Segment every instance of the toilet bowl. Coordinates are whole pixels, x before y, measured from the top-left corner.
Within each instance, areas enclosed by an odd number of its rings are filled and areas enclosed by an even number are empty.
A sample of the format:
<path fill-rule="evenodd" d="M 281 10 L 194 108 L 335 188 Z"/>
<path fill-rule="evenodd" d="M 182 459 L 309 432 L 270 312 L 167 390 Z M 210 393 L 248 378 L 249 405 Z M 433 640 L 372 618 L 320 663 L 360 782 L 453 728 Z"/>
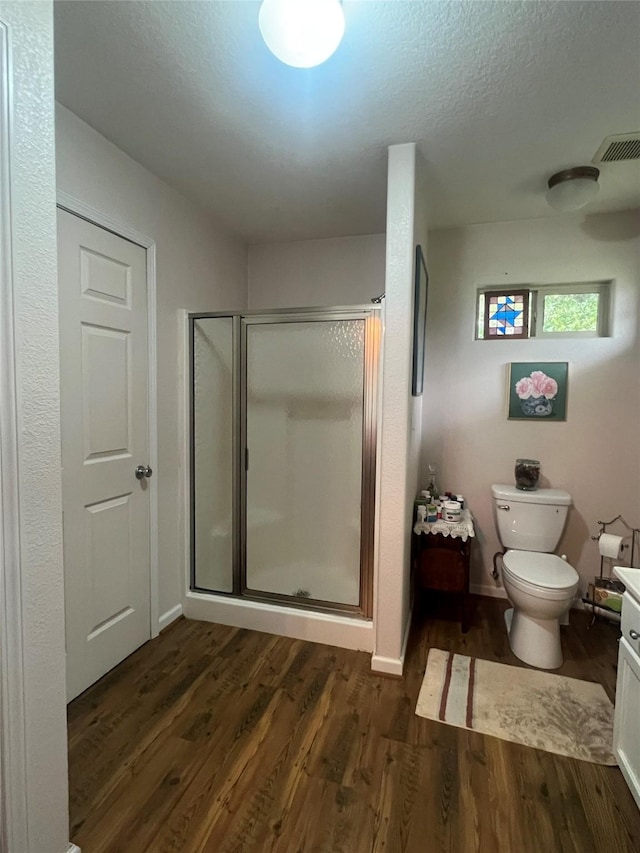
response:
<path fill-rule="evenodd" d="M 566 561 L 555 555 L 513 550 L 505 553 L 503 557 L 503 581 L 506 593 L 513 607 L 504 614 L 511 649 L 518 658 L 535 667 L 546 669 L 558 669 L 563 663 L 560 633 L 560 619 L 567 613 L 578 587 L 579 578 L 577 572 Z"/>
<path fill-rule="evenodd" d="M 510 646 L 516 656 L 530 665 L 545 669 L 554 669 L 563 665 L 559 621 L 569 622 L 566 617 L 578 587 L 579 575 L 565 560 L 552 553 L 560 540 L 572 500 L 566 491 L 555 489 L 541 489 L 533 491 L 523 491 L 508 485 L 492 485 L 494 517 L 500 540 L 505 550 L 503 556 L 503 581 L 506 593 L 513 606 L 505 615 Z"/>

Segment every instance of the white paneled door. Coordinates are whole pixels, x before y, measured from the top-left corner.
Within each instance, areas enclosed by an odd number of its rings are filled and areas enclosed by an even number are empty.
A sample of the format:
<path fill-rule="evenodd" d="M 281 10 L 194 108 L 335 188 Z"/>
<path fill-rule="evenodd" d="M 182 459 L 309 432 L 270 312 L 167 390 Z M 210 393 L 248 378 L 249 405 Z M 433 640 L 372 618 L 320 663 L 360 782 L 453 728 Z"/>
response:
<path fill-rule="evenodd" d="M 146 250 L 61 209 L 58 214 L 61 374 L 61 420 L 62 442 L 67 675 L 67 694 L 70 701 L 150 638 L 150 525 L 149 492 L 152 485 L 149 463 Z"/>

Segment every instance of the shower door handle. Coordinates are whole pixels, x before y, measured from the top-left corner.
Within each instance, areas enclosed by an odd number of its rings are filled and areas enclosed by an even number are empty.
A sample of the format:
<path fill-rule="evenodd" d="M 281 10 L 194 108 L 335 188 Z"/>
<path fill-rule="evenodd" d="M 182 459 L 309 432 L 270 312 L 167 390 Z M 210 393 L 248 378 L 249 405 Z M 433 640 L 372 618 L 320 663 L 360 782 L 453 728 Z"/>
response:
<path fill-rule="evenodd" d="M 249 467 L 249 449 L 245 447 L 245 471 L 248 471 Z"/>

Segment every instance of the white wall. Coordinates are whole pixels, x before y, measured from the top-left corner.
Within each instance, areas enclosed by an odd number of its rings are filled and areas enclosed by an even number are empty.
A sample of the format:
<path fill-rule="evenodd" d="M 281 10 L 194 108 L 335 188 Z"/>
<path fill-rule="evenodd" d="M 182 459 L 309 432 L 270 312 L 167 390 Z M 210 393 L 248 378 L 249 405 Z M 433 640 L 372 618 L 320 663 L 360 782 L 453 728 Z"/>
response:
<path fill-rule="evenodd" d="M 325 306 L 337 306 L 369 303 L 371 298 L 378 296 L 384 291 L 385 257 L 385 234 L 258 245 L 249 246 L 248 299 L 250 309 Z"/>
<path fill-rule="evenodd" d="M 18 483 L 7 484 L 3 475 L 2 539 L 7 536 L 9 519 L 6 514 L 19 485 L 18 546 L 10 551 L 8 538 L 2 542 L 3 577 L 0 605 L 13 607 L 7 617 L 2 612 L 2 664 L 12 670 L 3 672 L 3 683 L 13 689 L 23 680 L 23 696 L 13 691 L 2 696 L 3 780 L 12 790 L 3 790 L 3 803 L 9 798 L 17 808 L 8 818 L 15 828 L 11 840 L 2 840 L 14 853 L 62 853 L 67 849 L 68 829 L 63 571 L 62 555 L 56 252 L 52 8 L 51 2 L 17 3 L 1 2 L 0 21 L 7 25 L 11 51 L 8 67 L 11 124 L 9 140 L 10 189 L 2 182 L 3 245 L 2 316 L 2 466 L 9 462 L 7 451 L 16 432 L 18 460 Z M 10 294 L 13 284 L 16 373 L 11 374 Z M 13 379 L 17 387 L 17 424 L 10 409 Z M 22 620 L 20 635 L 7 637 L 7 626 L 17 627 Z M 22 641 L 23 653 L 17 660 L 14 653 Z M 27 810 L 20 813 L 20 800 Z"/>
<path fill-rule="evenodd" d="M 413 143 L 389 147 L 387 203 L 387 231 L 384 318 L 384 347 L 379 498 L 378 549 L 375 619 L 375 646 L 372 664 L 373 670 L 402 675 L 409 616 L 410 546 L 413 504 L 419 477 L 421 399 L 411 397 L 415 244 L 419 242 L 426 248 L 426 201 L 422 176 L 422 163 Z"/>
<path fill-rule="evenodd" d="M 415 247 L 420 244 L 428 272 L 429 266 L 429 240 L 428 225 L 429 195 L 424 161 L 418 150 L 416 154 L 413 245 L 414 257 L 410 287 L 412 304 L 411 323 L 409 336 L 413 345 L 413 334 L 415 290 Z M 409 453 L 407 464 L 407 501 L 411 508 L 408 523 L 412 526 L 414 502 L 421 485 L 423 414 L 425 399 L 424 393 L 417 397 L 410 397 L 411 415 L 411 427 Z"/>
<path fill-rule="evenodd" d="M 442 462 L 440 487 L 464 493 L 477 522 L 478 544 L 473 561 L 472 582 L 476 591 L 495 592 L 495 586 L 489 576 L 492 556 L 500 548 L 491 512 L 490 485 L 494 482 L 512 483 L 516 457 L 540 458 L 544 485 L 567 489 L 575 500 L 559 549 L 579 571 L 584 585 L 600 569 L 596 546 L 589 537 L 597 532 L 597 521 L 622 513 L 630 523 L 640 526 L 640 346 L 638 333 L 640 312 L 640 219 L 637 212 L 629 212 L 480 225 L 430 232 L 429 272 L 431 278 L 427 335 L 423 470 L 432 457 Z M 542 284 L 613 279 L 614 283 L 612 336 L 608 338 L 512 341 L 473 341 L 476 287 L 492 284 Z M 569 361 L 568 407 L 566 423 L 508 421 L 506 414 L 506 372 L 509 361 Z"/>
<path fill-rule="evenodd" d="M 62 106 L 56 108 L 57 178 L 58 188 L 155 240 L 157 247 L 158 436 L 159 464 L 155 484 L 158 491 L 159 515 L 159 568 L 161 617 L 184 599 L 183 568 L 184 563 L 183 516 L 180 487 L 181 438 L 180 434 L 179 359 L 180 333 L 178 318 L 179 308 L 194 311 L 246 309 L 247 249 L 240 241 L 223 233 L 212 218 L 134 161 Z"/>

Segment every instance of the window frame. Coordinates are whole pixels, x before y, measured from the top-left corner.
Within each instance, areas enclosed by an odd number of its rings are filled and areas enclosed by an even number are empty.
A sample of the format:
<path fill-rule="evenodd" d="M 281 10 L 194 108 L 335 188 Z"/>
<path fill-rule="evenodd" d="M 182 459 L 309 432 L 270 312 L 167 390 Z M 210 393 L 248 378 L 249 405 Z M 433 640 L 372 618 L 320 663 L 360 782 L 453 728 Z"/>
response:
<path fill-rule="evenodd" d="M 557 284 L 515 284 L 509 287 L 495 285 L 484 285 L 476 288 L 476 295 L 474 325 L 474 340 L 482 341 L 491 340 L 575 339 L 607 337 L 611 337 L 611 306 L 613 295 L 613 280 L 599 280 L 588 282 L 573 282 Z M 581 294 L 581 293 L 596 293 L 598 297 L 598 317 L 596 330 L 561 332 L 543 332 L 544 314 L 544 300 L 547 295 Z M 512 295 L 518 293 L 527 294 L 528 312 L 528 335 L 487 335 L 486 297 L 492 295 Z M 482 316 L 480 313 L 481 299 L 483 307 Z"/>
<path fill-rule="evenodd" d="M 611 281 L 599 281 L 540 286 L 536 288 L 531 288 L 533 295 L 533 309 L 531 317 L 530 336 L 543 339 L 580 338 L 591 338 L 606 337 L 610 336 L 609 325 L 609 309 L 611 297 Z M 596 330 L 563 331 L 562 332 L 544 331 L 544 308 L 545 296 L 578 294 L 593 293 L 598 295 L 597 318 Z"/>

